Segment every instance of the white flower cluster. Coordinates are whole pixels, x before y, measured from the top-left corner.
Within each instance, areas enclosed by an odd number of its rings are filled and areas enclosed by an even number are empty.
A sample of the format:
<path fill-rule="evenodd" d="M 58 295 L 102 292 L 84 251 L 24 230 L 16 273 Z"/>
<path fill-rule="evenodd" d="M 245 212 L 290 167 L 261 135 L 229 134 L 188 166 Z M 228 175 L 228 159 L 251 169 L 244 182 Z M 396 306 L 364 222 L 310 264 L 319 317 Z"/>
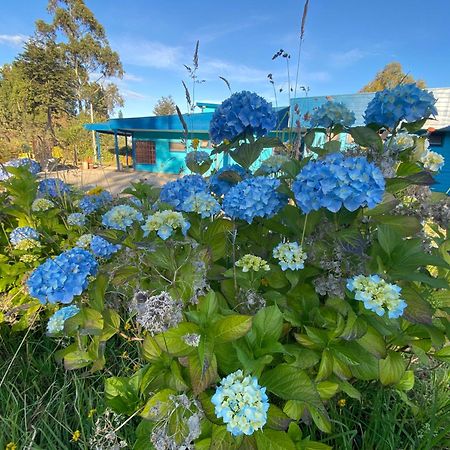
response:
<path fill-rule="evenodd" d="M 182 312 L 182 304 L 176 301 L 166 292 L 151 296 L 147 291 L 137 291 L 134 296 L 130 306 L 131 310 L 136 313 L 136 321 L 140 324 L 153 335 L 167 331 L 169 328 L 177 326 L 183 319 Z"/>

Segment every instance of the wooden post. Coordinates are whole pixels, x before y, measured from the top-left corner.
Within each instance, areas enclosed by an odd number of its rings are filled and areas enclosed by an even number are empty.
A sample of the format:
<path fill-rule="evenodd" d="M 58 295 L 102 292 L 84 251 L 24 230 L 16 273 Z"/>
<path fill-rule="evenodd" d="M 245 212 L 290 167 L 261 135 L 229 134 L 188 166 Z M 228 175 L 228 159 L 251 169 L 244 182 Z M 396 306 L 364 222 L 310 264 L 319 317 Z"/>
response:
<path fill-rule="evenodd" d="M 133 131 L 131 136 L 132 142 L 132 159 L 133 169 L 136 169 L 136 142 L 134 137 L 134 133 Z"/>
<path fill-rule="evenodd" d="M 119 147 L 118 136 L 116 131 L 114 131 L 114 144 L 116 159 L 117 170 L 120 171 L 121 171 L 120 162 L 119 151 Z"/>

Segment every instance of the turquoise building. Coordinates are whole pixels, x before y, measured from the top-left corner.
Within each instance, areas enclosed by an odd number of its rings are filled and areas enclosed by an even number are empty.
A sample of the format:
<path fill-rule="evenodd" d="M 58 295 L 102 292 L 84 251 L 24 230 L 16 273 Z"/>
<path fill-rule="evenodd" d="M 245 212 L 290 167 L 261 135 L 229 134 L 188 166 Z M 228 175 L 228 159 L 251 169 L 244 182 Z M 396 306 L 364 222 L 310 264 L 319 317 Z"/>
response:
<path fill-rule="evenodd" d="M 95 132 L 97 147 L 97 158 L 100 162 L 102 157 L 101 140 L 101 134 L 109 134 L 114 136 L 115 150 L 117 169 L 121 171 L 120 156 L 121 140 L 127 145 L 131 140 L 131 154 L 133 169 L 140 171 L 177 174 L 187 170 L 185 163 L 186 153 L 191 150 L 191 142 L 194 138 L 199 140 L 199 149 L 208 152 L 212 150 L 209 133 L 209 124 L 218 105 L 210 103 L 196 103 L 201 112 L 183 115 L 184 125 L 178 115 L 152 116 L 147 117 L 111 119 L 104 123 L 84 124 L 85 129 Z M 283 128 L 287 127 L 288 107 L 278 109 L 278 123 L 281 123 Z M 228 164 L 228 155 L 220 155 L 215 168 L 219 168 Z M 265 149 L 259 159 L 264 159 L 271 155 L 272 149 Z M 187 134 L 183 126 L 187 127 Z"/>
<path fill-rule="evenodd" d="M 135 170 L 152 172 L 177 174 L 188 170 L 185 164 L 186 153 L 191 149 L 191 142 L 194 138 L 199 140 L 199 149 L 206 151 L 212 150 L 209 134 L 209 124 L 218 105 L 211 103 L 196 103 L 200 113 L 187 114 L 183 115 L 184 125 L 178 115 L 155 116 L 132 118 L 115 118 L 103 123 L 86 124 L 85 128 L 95 133 L 97 146 L 97 159 L 101 161 L 101 134 L 109 134 L 114 136 L 117 169 L 121 170 L 119 150 L 121 140 L 131 147 L 132 166 Z M 305 129 L 311 127 L 307 117 L 316 109 L 330 99 L 343 103 L 355 113 L 356 121 L 355 125 L 365 125 L 363 116 L 368 104 L 374 96 L 374 93 L 359 93 L 344 95 L 303 97 L 291 99 L 290 107 L 277 109 L 279 125 L 282 130 L 288 128 L 288 109 L 290 109 L 291 127 Z M 422 133 L 428 133 L 431 149 L 443 155 L 446 161 L 444 166 L 437 176 L 437 183 L 433 188 L 444 193 L 450 188 L 450 88 L 430 88 L 437 100 L 436 105 L 439 114 L 434 118 L 427 120 L 423 127 Z M 213 168 L 219 168 L 230 163 L 222 153 Z M 343 148 L 351 143 L 349 134 L 343 133 L 339 136 Z M 272 149 L 265 149 L 260 159 L 265 159 L 272 153 Z M 322 143 L 317 135 L 314 145 L 318 146 Z"/>

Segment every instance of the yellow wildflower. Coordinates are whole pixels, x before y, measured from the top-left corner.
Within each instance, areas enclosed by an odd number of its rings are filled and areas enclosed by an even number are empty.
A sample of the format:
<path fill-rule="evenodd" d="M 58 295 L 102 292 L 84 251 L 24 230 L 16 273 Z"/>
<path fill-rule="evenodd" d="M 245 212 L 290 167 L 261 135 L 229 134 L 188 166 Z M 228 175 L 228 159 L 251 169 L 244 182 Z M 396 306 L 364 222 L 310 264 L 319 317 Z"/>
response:
<path fill-rule="evenodd" d="M 17 450 L 17 444 L 13 442 L 10 442 L 6 445 L 5 450 Z"/>
<path fill-rule="evenodd" d="M 346 399 L 342 398 L 337 401 L 337 403 L 339 408 L 344 408 L 346 405 Z"/>
<path fill-rule="evenodd" d="M 87 416 L 88 418 L 92 418 L 96 412 L 96 409 L 94 408 L 92 409 L 90 409 Z"/>
<path fill-rule="evenodd" d="M 124 326 L 124 330 L 127 331 L 130 329 L 131 329 L 131 324 L 128 322 L 126 322 Z"/>
<path fill-rule="evenodd" d="M 87 195 L 95 195 L 99 194 L 105 190 L 100 186 L 97 186 L 91 189 L 86 192 Z"/>
<path fill-rule="evenodd" d="M 198 138 L 194 138 L 193 140 L 192 138 L 191 145 L 193 149 L 197 149 L 199 145 L 200 142 Z"/>
<path fill-rule="evenodd" d="M 76 442 L 78 441 L 81 436 L 81 432 L 78 430 L 77 430 L 73 432 L 71 441 Z"/>

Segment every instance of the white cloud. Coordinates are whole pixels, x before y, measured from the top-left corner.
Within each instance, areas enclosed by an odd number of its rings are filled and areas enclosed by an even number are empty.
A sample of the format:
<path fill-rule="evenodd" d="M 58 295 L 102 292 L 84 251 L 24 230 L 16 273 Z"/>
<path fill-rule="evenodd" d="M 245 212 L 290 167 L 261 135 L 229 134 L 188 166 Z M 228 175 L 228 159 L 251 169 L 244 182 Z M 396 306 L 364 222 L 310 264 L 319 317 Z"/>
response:
<path fill-rule="evenodd" d="M 354 48 L 344 52 L 333 53 L 330 58 L 332 64 L 338 67 L 346 67 L 351 65 L 357 62 L 367 56 L 367 53 L 363 51 L 358 48 Z"/>
<path fill-rule="evenodd" d="M 143 78 L 128 72 L 125 72 L 123 76 L 123 80 L 133 82 L 142 82 L 143 80 Z"/>
<path fill-rule="evenodd" d="M 212 60 L 207 60 L 199 67 L 199 75 L 201 79 L 204 76 L 217 78 L 217 77 L 221 76 L 225 78 L 230 82 L 247 83 L 251 82 L 255 83 L 262 82 L 267 82 L 267 76 L 270 70 L 263 70 L 259 68 L 251 67 L 244 64 L 234 63 L 218 59 L 210 59 Z"/>
<path fill-rule="evenodd" d="M 28 36 L 20 34 L 13 35 L 7 34 L 0 34 L 0 44 L 4 44 L 16 47 L 20 46 L 25 42 L 27 41 L 28 37 Z"/>
<path fill-rule="evenodd" d="M 135 41 L 123 40 L 114 46 L 119 52 L 123 61 L 126 63 L 139 66 L 156 68 L 161 69 L 173 68 L 181 66 L 182 55 L 183 53 L 181 47 L 167 45 L 157 41 L 137 40 Z"/>
<path fill-rule="evenodd" d="M 146 95 L 136 91 L 128 89 L 120 89 L 120 92 L 123 96 L 126 99 L 147 100 L 149 99 L 149 96 Z"/>

